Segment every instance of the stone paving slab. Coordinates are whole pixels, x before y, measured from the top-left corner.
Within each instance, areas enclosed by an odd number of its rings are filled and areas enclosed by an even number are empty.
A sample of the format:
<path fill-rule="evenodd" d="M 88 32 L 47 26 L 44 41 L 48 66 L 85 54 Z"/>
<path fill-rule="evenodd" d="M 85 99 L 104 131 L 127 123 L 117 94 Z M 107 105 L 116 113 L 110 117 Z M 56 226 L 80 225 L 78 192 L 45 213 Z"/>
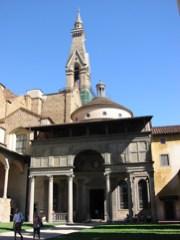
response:
<path fill-rule="evenodd" d="M 41 229 L 41 240 L 58 236 L 64 234 L 68 234 L 70 233 L 79 231 L 83 229 L 90 228 L 94 227 L 96 224 L 84 224 L 80 225 L 73 224 L 71 225 L 62 225 L 56 226 L 52 228 L 47 228 Z M 15 232 L 12 231 L 8 232 L 0 233 L 0 240 L 14 240 L 14 233 Z M 22 231 L 23 239 L 33 239 L 33 229 L 23 230 L 23 228 L 22 226 Z M 20 240 L 20 236 L 18 234 L 16 238 L 18 240 Z M 36 238 L 37 240 L 37 235 Z"/>

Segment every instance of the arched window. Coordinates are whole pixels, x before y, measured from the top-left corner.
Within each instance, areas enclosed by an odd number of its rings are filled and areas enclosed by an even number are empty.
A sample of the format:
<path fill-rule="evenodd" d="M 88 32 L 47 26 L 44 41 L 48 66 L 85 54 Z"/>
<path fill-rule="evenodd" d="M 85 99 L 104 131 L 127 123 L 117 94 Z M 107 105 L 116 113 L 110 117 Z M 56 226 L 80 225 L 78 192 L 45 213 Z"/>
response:
<path fill-rule="evenodd" d="M 128 186 L 126 181 L 122 181 L 119 183 L 120 195 L 120 208 L 123 209 L 128 209 Z"/>
<path fill-rule="evenodd" d="M 148 200 L 147 189 L 147 185 L 145 180 L 140 180 L 138 184 L 139 198 L 139 208 L 147 208 L 148 204 Z"/>
<path fill-rule="evenodd" d="M 78 66 L 75 66 L 74 69 L 74 84 L 75 86 L 79 86 L 80 82 L 80 71 Z"/>

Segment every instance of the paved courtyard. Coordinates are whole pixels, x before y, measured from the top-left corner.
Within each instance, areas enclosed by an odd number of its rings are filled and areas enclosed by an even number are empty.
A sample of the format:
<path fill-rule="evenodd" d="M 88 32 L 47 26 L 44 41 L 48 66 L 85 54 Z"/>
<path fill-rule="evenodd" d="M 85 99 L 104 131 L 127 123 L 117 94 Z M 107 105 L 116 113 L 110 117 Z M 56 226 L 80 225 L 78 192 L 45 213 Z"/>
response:
<path fill-rule="evenodd" d="M 62 234 L 68 234 L 70 233 L 79 231 L 83 229 L 90 228 L 91 228 L 97 224 L 80 224 L 78 225 L 74 224 L 72 225 L 60 225 L 53 228 L 45 229 L 42 228 L 41 231 L 41 240 L 58 236 Z M 0 233 L 0 240 L 14 240 L 14 233 L 15 232 L 12 231 L 8 232 Z M 28 229 L 30 230 L 22 230 L 23 239 L 32 239 L 33 237 L 33 229 Z M 20 238 L 19 234 L 18 236 L 17 234 L 17 240 L 21 239 Z"/>

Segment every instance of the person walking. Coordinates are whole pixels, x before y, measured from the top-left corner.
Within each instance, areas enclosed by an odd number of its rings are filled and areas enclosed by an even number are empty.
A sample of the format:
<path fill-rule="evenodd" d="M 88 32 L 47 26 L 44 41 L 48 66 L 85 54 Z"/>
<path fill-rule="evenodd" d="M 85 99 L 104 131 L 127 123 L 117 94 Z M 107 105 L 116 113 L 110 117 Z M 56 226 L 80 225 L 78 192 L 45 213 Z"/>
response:
<path fill-rule="evenodd" d="M 33 240 L 35 240 L 36 232 L 39 240 L 40 238 L 40 231 L 42 224 L 41 218 L 37 215 L 34 217 L 33 226 Z"/>
<path fill-rule="evenodd" d="M 23 220 L 23 214 L 18 210 L 20 209 L 16 208 L 16 211 L 13 217 L 13 223 L 14 235 L 14 239 L 16 240 L 16 236 L 18 232 L 19 236 L 20 234 L 21 240 L 23 240 L 23 237 L 21 233 L 21 228 Z"/>

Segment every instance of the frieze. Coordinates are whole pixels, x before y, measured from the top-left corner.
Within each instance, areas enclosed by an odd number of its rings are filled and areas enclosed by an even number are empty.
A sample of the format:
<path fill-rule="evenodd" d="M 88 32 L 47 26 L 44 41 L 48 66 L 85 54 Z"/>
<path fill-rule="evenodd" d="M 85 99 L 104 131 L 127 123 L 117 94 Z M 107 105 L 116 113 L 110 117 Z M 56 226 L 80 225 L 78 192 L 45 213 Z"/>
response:
<path fill-rule="evenodd" d="M 55 176 L 66 176 L 71 175 L 73 174 L 73 170 L 74 169 L 65 167 L 63 168 L 59 168 L 55 167 L 57 168 L 50 168 L 44 169 L 46 168 L 31 169 L 30 172 L 30 177 L 39 176 L 46 176 L 50 175 Z"/>

